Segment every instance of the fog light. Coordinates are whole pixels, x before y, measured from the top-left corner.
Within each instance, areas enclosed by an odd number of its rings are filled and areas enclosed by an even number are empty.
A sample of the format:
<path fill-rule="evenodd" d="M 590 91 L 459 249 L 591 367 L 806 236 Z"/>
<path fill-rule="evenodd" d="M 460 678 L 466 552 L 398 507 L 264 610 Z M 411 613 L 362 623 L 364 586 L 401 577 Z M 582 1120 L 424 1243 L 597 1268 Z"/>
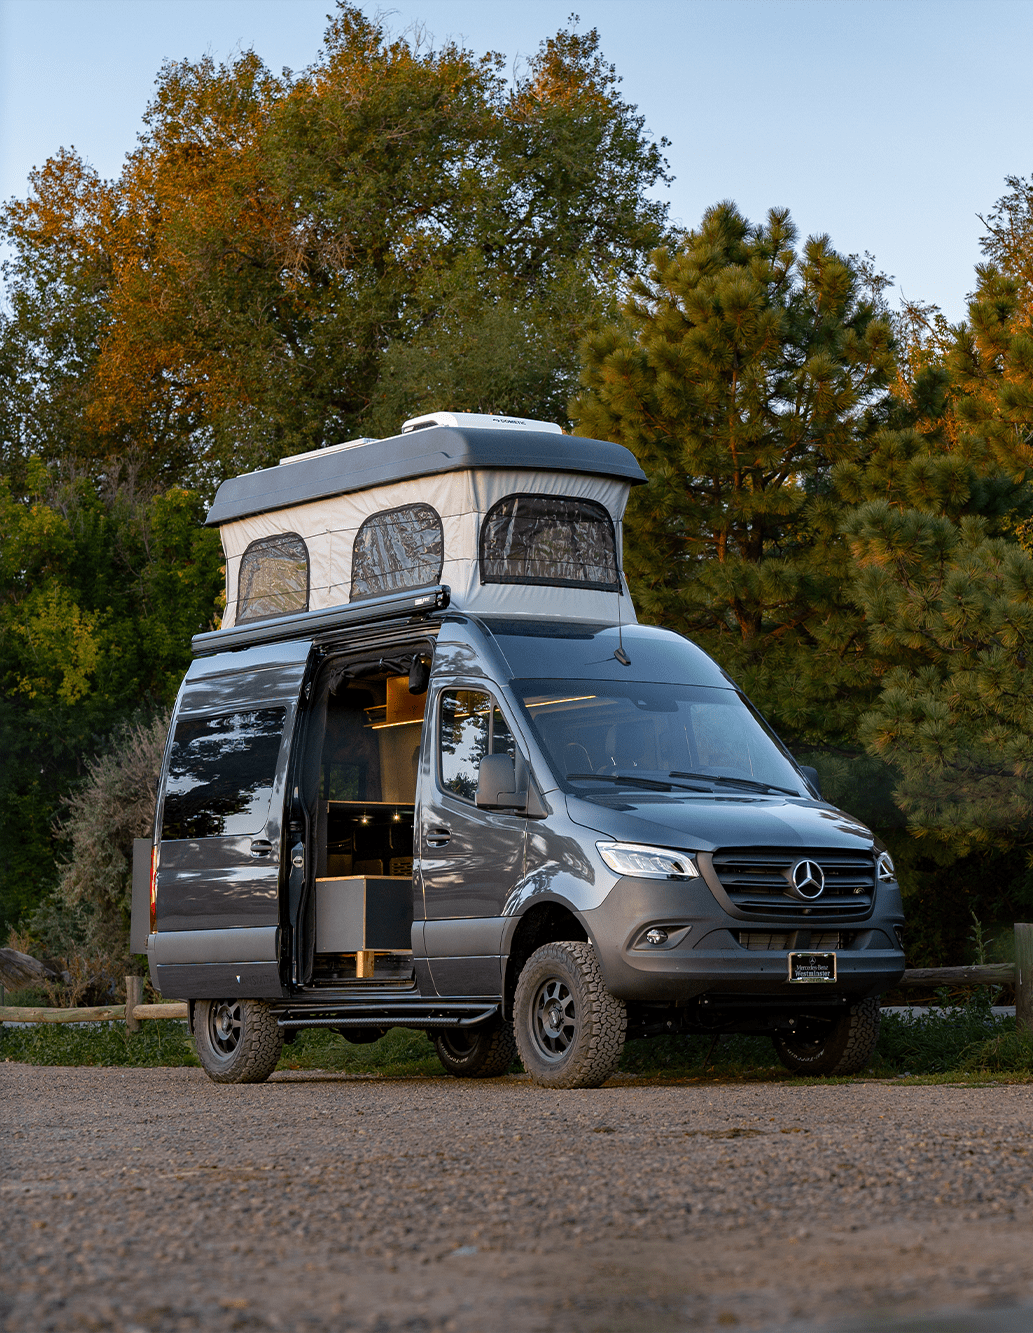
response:
<path fill-rule="evenodd" d="M 649 945 L 654 946 L 659 946 L 667 942 L 668 938 L 668 932 L 661 928 L 654 927 L 647 931 L 644 938 Z"/>

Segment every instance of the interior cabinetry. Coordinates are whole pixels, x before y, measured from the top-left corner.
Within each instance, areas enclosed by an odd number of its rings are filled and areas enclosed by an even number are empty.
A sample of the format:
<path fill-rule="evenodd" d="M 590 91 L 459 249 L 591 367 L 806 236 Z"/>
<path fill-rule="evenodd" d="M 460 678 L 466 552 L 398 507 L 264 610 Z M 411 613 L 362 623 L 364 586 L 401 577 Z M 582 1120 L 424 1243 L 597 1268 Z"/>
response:
<path fill-rule="evenodd" d="M 323 745 L 316 838 L 315 926 L 313 984 L 326 987 L 373 980 L 387 984 L 413 984 L 411 929 L 413 917 L 413 841 L 416 786 L 425 697 L 408 693 L 408 677 L 384 675 L 348 680 L 329 696 Z"/>

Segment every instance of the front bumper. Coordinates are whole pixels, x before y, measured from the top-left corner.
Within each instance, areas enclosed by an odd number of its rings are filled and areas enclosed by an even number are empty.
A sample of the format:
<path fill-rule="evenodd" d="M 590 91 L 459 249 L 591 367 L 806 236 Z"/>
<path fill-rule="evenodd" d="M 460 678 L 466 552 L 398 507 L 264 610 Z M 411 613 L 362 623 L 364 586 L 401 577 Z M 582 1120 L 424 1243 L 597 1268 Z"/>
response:
<path fill-rule="evenodd" d="M 853 919 L 838 915 L 826 921 L 818 909 L 803 925 L 798 917 L 777 915 L 777 904 L 770 917 L 745 919 L 732 916 L 723 909 L 703 879 L 667 881 L 623 877 L 598 908 L 583 913 L 608 989 L 619 998 L 636 1003 L 683 1003 L 702 995 L 754 996 L 804 1006 L 822 996 L 846 996 L 853 1000 L 880 993 L 897 985 L 904 972 L 904 959 L 896 931 L 904 923 L 899 891 L 894 885 L 878 885 L 874 907 Z M 836 982 L 803 984 L 789 982 L 788 953 L 792 951 L 836 952 Z M 655 948 L 644 943 L 643 936 L 652 925 L 668 931 L 668 941 Z"/>

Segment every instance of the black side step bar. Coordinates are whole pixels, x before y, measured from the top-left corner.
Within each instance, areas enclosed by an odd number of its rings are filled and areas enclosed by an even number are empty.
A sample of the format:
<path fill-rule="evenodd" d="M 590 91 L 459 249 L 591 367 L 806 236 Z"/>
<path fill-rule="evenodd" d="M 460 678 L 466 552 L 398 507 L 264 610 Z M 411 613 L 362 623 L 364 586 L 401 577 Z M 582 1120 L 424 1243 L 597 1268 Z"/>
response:
<path fill-rule="evenodd" d="M 499 1014 L 499 1003 L 464 1004 L 460 1003 L 408 1003 L 396 1005 L 313 1005 L 307 1012 L 303 1006 L 289 1006 L 278 1017 L 278 1027 L 285 1028 L 329 1027 L 411 1027 L 415 1029 L 464 1028 L 486 1021 Z"/>

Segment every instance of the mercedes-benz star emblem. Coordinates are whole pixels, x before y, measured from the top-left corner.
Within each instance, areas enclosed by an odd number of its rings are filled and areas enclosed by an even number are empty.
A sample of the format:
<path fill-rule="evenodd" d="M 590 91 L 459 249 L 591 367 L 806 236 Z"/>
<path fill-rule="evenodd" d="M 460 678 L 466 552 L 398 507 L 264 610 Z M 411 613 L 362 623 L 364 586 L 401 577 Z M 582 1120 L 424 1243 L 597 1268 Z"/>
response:
<path fill-rule="evenodd" d="M 825 881 L 821 866 L 815 861 L 803 857 L 793 865 L 789 873 L 789 878 L 792 888 L 799 897 L 806 899 L 815 899 L 823 892 Z"/>

